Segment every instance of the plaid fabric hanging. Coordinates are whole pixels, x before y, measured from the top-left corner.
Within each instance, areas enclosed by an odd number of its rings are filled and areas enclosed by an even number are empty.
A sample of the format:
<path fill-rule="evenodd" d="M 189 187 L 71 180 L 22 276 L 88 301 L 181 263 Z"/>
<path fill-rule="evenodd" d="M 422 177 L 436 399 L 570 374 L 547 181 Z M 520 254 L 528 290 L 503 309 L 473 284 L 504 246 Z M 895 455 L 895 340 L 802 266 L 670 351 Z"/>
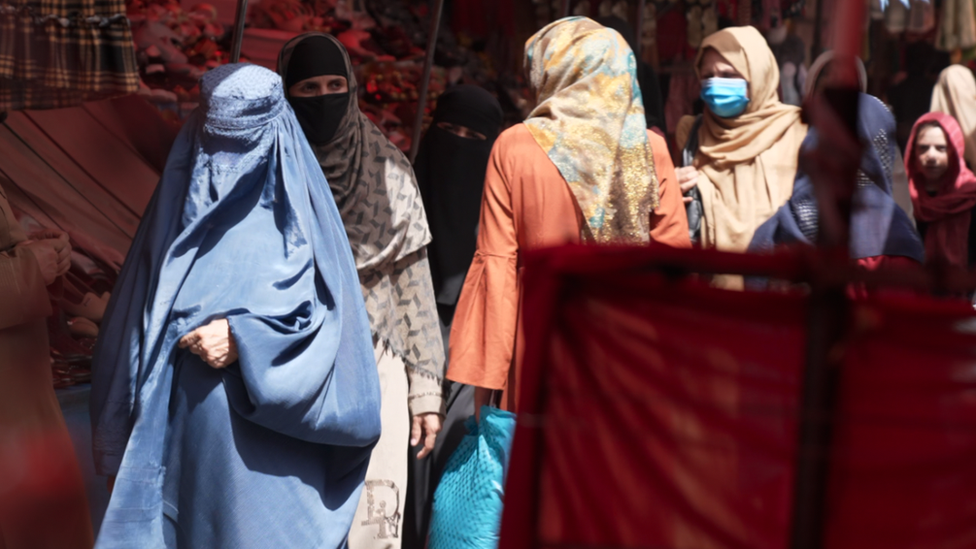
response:
<path fill-rule="evenodd" d="M 137 92 L 139 81 L 138 70 L 130 27 L 123 0 L 11 0 L 0 0 L 0 112 L 10 110 L 59 108 L 73 106 L 85 101 Z"/>

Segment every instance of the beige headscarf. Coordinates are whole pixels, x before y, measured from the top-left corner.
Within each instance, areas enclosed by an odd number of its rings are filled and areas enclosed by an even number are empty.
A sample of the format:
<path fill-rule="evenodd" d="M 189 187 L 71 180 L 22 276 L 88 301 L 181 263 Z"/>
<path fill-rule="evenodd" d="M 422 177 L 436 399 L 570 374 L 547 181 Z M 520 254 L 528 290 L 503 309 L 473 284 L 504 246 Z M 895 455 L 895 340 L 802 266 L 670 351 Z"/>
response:
<path fill-rule="evenodd" d="M 577 200 L 585 221 L 581 236 L 584 242 L 605 244 L 612 242 L 648 243 L 651 212 L 659 206 L 658 183 L 654 169 L 652 150 L 647 136 L 645 115 L 637 81 L 635 56 L 620 34 L 584 17 L 570 17 L 552 23 L 541 30 L 527 42 L 525 52 L 531 87 L 536 94 L 538 103 L 525 123 L 533 137 L 560 171 Z"/>
<path fill-rule="evenodd" d="M 976 167 L 976 79 L 970 69 L 961 65 L 953 65 L 942 71 L 937 84 L 933 91 L 930 111 L 948 114 L 955 118 L 962 129 L 965 140 L 965 151 L 964 158 L 971 167 Z"/>
<path fill-rule="evenodd" d="M 696 62 L 699 78 L 702 55 L 706 49 L 713 48 L 749 82 L 750 103 L 739 117 L 725 119 L 715 116 L 707 108 L 699 134 L 699 150 L 694 164 L 700 172 L 698 185 L 703 201 L 702 246 L 726 251 L 745 252 L 756 229 L 777 211 L 791 197 L 798 160 L 798 153 L 808 127 L 800 121 L 801 109 L 781 103 L 777 95 L 780 76 L 775 58 L 762 35 L 753 26 L 723 29 L 705 39 Z"/>

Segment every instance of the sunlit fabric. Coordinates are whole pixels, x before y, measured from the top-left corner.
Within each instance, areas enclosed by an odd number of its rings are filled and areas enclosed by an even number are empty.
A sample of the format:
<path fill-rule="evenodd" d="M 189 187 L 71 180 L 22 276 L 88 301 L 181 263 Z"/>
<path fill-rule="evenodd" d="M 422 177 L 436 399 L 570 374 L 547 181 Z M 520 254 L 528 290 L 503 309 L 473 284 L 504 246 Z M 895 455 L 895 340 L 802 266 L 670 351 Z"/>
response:
<path fill-rule="evenodd" d="M 880 6 L 882 11 L 886 10 L 888 6 L 891 2 L 891 0 L 880 0 Z M 910 9 L 910 0 L 898 0 L 906 9 Z M 917 0 L 919 1 L 928 3 L 930 0 Z"/>
<path fill-rule="evenodd" d="M 358 502 L 371 447 L 380 434 L 380 391 L 369 328 L 354 264 L 342 222 L 322 172 L 282 92 L 281 78 L 264 68 L 238 64 L 211 70 L 201 82 L 202 106 L 187 121 L 170 154 L 164 174 L 140 226 L 106 314 L 93 366 L 92 413 L 96 467 L 103 474 L 118 476 L 97 543 L 98 548 L 329 548 L 343 546 Z M 180 337 L 219 317 L 228 319 L 239 349 L 240 361 L 223 370 L 212 369 L 196 356 L 176 347 Z"/>

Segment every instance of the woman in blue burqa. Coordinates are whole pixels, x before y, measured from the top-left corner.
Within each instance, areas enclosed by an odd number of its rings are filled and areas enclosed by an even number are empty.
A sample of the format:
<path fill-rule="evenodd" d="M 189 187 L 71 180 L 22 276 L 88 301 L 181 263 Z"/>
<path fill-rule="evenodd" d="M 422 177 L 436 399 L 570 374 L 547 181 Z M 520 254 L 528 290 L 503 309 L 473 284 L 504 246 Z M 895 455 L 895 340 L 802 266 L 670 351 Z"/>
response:
<path fill-rule="evenodd" d="M 343 224 L 321 170 L 283 94 L 281 77 L 261 67 L 237 64 L 214 69 L 201 80 L 202 106 L 189 117 L 169 156 L 161 181 L 142 221 L 109 306 L 95 358 L 91 408 L 97 470 L 115 480 L 112 497 L 97 540 L 98 548 L 206 548 L 211 549 L 334 548 L 343 546 L 357 506 L 370 453 L 380 431 L 380 392 L 369 326 L 355 266 Z"/>

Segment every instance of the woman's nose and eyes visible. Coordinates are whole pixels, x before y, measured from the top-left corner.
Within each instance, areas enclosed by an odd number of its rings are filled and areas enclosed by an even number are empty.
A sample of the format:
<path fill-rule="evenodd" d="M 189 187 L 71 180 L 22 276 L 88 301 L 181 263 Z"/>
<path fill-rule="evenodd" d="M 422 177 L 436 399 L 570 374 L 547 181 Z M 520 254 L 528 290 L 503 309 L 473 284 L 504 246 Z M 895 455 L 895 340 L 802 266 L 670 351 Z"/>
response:
<path fill-rule="evenodd" d="M 460 137 L 468 139 L 481 140 L 486 140 L 488 136 L 462 125 L 454 124 L 447 122 L 440 122 L 436 125 L 442 129 Z"/>
<path fill-rule="evenodd" d="M 289 93 L 291 97 L 315 97 L 325 95 L 346 93 L 349 91 L 347 77 L 336 75 L 324 75 L 310 78 L 300 81 L 291 86 Z"/>
<path fill-rule="evenodd" d="M 915 147 L 916 159 L 926 179 L 930 182 L 937 182 L 948 169 L 949 161 L 949 156 L 947 140 L 944 132 L 941 127 L 935 126 L 923 127 L 919 132 Z"/>
<path fill-rule="evenodd" d="M 714 78 L 744 79 L 744 76 L 739 73 L 722 55 L 712 48 L 708 48 L 704 53 L 700 65 L 700 73 L 703 80 Z"/>

